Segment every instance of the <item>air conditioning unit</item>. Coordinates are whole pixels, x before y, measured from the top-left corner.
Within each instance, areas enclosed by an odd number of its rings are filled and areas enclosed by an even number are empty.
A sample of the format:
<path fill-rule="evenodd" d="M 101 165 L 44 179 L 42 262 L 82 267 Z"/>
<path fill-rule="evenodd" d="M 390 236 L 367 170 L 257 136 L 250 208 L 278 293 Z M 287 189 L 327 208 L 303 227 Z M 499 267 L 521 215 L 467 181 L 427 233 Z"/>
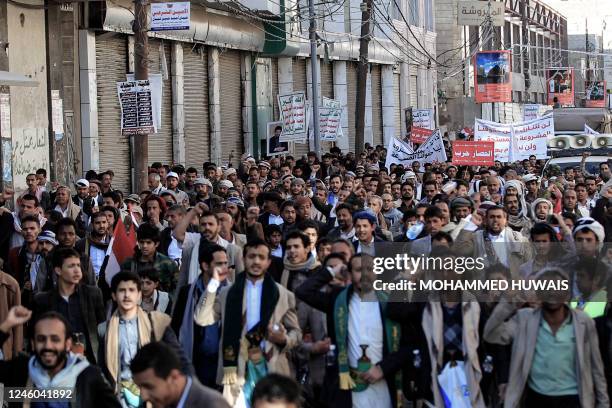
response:
<path fill-rule="evenodd" d="M 549 148 L 561 149 L 569 148 L 570 146 L 570 137 L 572 136 L 557 136 L 550 138 L 547 142 L 547 144 Z"/>
<path fill-rule="evenodd" d="M 588 135 L 577 135 L 569 138 L 570 142 L 570 147 L 575 148 L 585 148 L 590 147 L 592 143 L 591 141 L 591 137 Z"/>
<path fill-rule="evenodd" d="M 595 148 L 612 147 L 612 135 L 596 135 L 592 137 L 592 147 Z"/>

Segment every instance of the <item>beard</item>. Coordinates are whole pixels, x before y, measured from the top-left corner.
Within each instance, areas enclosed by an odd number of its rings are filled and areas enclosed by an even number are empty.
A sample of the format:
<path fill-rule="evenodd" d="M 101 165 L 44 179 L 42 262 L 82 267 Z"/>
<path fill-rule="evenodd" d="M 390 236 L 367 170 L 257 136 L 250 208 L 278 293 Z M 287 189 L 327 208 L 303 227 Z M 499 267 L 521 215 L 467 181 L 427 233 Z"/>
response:
<path fill-rule="evenodd" d="M 43 368 L 47 370 L 52 370 L 65 363 L 67 359 L 67 352 L 63 349 L 60 353 L 54 350 L 44 349 L 40 351 L 42 352 L 36 354 L 36 359 Z M 55 364 L 51 365 L 47 365 L 42 359 L 41 355 L 48 352 L 55 354 L 56 360 Z"/>

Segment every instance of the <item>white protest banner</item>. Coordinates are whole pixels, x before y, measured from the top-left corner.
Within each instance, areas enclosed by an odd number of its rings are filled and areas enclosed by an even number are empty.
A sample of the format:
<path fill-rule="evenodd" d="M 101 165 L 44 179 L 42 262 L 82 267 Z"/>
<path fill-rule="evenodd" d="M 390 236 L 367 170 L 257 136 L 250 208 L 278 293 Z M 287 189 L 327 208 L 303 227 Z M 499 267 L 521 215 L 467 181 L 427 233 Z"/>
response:
<path fill-rule="evenodd" d="M 509 162 L 511 158 L 512 125 L 486 121 L 481 119 L 475 119 L 474 136 L 474 141 L 491 141 L 495 142 L 495 160 L 503 162 Z"/>
<path fill-rule="evenodd" d="M 590 127 L 585 123 L 584 128 L 584 133 L 588 135 L 598 135 L 601 134 Z"/>
<path fill-rule="evenodd" d="M 176 30 L 188 30 L 190 26 L 190 2 L 169 2 L 167 3 L 151 3 L 151 31 Z"/>
<path fill-rule="evenodd" d="M 302 141 L 306 139 L 307 131 L 307 124 L 306 99 L 304 91 L 283 95 L 278 95 L 278 104 L 280 112 L 281 120 L 283 123 L 283 131 L 280 138 L 280 142 L 297 141 Z"/>
<path fill-rule="evenodd" d="M 319 109 L 319 133 L 321 141 L 336 141 L 338 136 L 338 130 L 341 129 L 340 123 L 341 121 L 342 109 L 334 108 L 329 108 L 323 107 Z"/>
<path fill-rule="evenodd" d="M 391 164 L 403 164 L 403 158 L 413 153 L 413 149 L 400 140 L 394 137 L 390 137 L 389 144 L 387 147 L 387 154 L 385 163 L 387 168 L 389 168 Z"/>
<path fill-rule="evenodd" d="M 163 83 L 162 74 L 149 74 L 149 79 L 151 90 L 151 97 L 153 113 L 153 119 L 154 133 L 158 133 L 158 130 L 161 129 L 162 123 L 162 116 L 161 111 L 162 103 Z M 135 74 L 127 74 L 127 81 L 135 81 Z"/>
<path fill-rule="evenodd" d="M 406 168 L 411 166 L 413 162 L 418 161 L 423 169 L 423 163 L 441 162 L 445 162 L 447 158 L 442 137 L 439 130 L 435 130 L 425 143 L 421 144 L 417 150 L 413 152 L 403 143 L 395 138 L 391 138 L 388 150 L 386 164 L 388 168 L 392 164 L 401 164 Z"/>
<path fill-rule="evenodd" d="M 342 105 L 340 101 L 325 97 L 322 97 L 322 107 L 327 108 L 337 108 L 341 109 L 341 115 L 343 112 Z M 341 124 L 338 129 L 336 141 L 337 139 L 341 139 L 344 137 L 343 132 Z"/>
<path fill-rule="evenodd" d="M 540 105 L 538 104 L 525 104 L 524 107 L 523 115 L 523 119 L 524 121 L 528 121 L 536 119 L 539 117 L 539 113 Z"/>
<path fill-rule="evenodd" d="M 549 136 L 554 136 L 554 122 L 552 113 L 537 119 L 512 125 L 513 131 L 513 146 L 512 161 L 527 159 L 532 155 L 535 155 L 537 159 L 542 159 L 547 158 L 547 140 Z"/>
<path fill-rule="evenodd" d="M 434 130 L 433 115 L 433 109 L 413 109 L 413 127 L 418 127 L 420 128 Z"/>

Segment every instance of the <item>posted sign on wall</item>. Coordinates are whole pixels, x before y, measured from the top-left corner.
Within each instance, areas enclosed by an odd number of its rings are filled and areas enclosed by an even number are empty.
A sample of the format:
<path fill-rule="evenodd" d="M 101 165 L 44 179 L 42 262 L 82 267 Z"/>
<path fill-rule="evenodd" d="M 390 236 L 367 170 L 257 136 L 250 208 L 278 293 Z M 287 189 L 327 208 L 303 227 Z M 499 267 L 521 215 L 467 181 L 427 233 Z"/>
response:
<path fill-rule="evenodd" d="M 168 3 L 151 3 L 151 31 L 176 30 L 188 30 L 190 26 L 190 2 L 170 2 Z"/>
<path fill-rule="evenodd" d="M 146 134 L 154 132 L 152 109 L 151 92 L 150 84 L 148 80 L 132 81 L 118 82 L 117 87 L 121 111 L 121 127 L 122 135 Z"/>

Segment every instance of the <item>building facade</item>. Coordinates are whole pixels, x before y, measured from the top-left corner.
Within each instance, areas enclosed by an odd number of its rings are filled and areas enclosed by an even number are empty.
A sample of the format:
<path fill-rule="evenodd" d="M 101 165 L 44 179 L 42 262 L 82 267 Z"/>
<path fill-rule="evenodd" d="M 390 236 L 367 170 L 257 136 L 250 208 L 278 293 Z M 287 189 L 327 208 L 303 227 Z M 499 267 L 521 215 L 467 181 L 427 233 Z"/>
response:
<path fill-rule="evenodd" d="M 237 165 L 243 153 L 261 157 L 266 139 L 267 123 L 279 119 L 277 95 L 302 90 L 311 98 L 312 80 L 308 34 L 308 3 L 271 0 L 245 0 L 239 3 L 213 2 L 192 2 L 190 30 L 149 32 L 148 67 L 151 79 L 159 82 L 161 121 L 156 133 L 149 136 L 149 164 L 156 162 L 180 164 L 201 169 L 204 161 Z M 50 169 L 50 177 L 68 185 L 89 169 L 114 171 L 116 187 L 129 192 L 132 187 L 133 139 L 121 135 L 117 82 L 126 81 L 135 68 L 135 49 L 132 29 L 133 3 L 128 0 L 63 3 L 38 1 L 36 9 L 17 2 L 3 3 L 8 14 L 0 33 L 8 42 L 6 69 L 40 78 L 39 86 L 31 90 L 9 89 L 12 142 L 5 144 L 6 149 L 22 150 L 21 129 L 41 143 L 29 144 L 28 156 L 12 155 L 12 172 L 15 186 L 24 186 L 25 175 L 39 167 Z M 374 2 L 369 49 L 369 69 L 366 92 L 365 143 L 385 145 L 390 137 L 404 132 L 403 112 L 408 106 L 435 109 L 437 91 L 435 57 L 434 0 L 385 0 Z M 343 2 L 317 4 L 318 68 L 319 96 L 339 100 L 344 108 L 342 120 L 343 136 L 335 144 L 345 151 L 355 151 L 355 119 L 361 14 L 359 0 L 347 0 Z M 298 157 L 313 149 L 313 140 L 291 144 L 291 152 Z M 30 91 L 33 105 L 21 95 Z M 332 146 L 326 142 L 323 147 L 327 151 Z"/>
<path fill-rule="evenodd" d="M 568 46 L 568 57 L 570 65 L 576 68 L 576 105 L 581 106 L 585 97 L 585 82 L 590 81 L 605 80 L 608 92 L 612 93 L 612 30 L 612 4 L 605 0 L 544 0 L 548 4 L 567 16 L 569 41 Z"/>
<path fill-rule="evenodd" d="M 490 27 L 485 24 L 478 26 L 458 26 L 458 3 L 462 0 L 438 0 L 437 5 L 436 24 L 439 61 L 446 68 L 438 70 L 439 108 L 440 124 L 451 131 L 473 126 L 475 117 L 506 123 L 522 120 L 522 105 L 526 103 L 546 104 L 546 68 L 568 66 L 567 55 L 560 51 L 567 48 L 567 22 L 564 16 L 538 0 L 504 0 L 504 25 L 500 27 Z M 512 103 L 478 104 L 474 103 L 474 76 L 473 57 L 478 50 L 511 50 L 512 68 Z"/>

